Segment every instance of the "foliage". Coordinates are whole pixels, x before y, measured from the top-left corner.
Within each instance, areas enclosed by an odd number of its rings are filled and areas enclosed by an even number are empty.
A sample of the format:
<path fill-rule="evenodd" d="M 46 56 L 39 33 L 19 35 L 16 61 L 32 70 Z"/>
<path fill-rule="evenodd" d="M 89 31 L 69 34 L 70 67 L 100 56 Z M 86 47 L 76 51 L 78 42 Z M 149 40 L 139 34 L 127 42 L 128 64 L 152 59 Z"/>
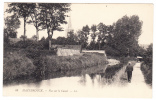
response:
<path fill-rule="evenodd" d="M 96 31 L 97 31 L 96 25 L 92 25 L 91 28 L 91 29 L 93 33 L 91 35 L 93 42 L 95 42 L 96 35 Z"/>
<path fill-rule="evenodd" d="M 20 38 L 24 40 L 28 39 L 27 38 L 27 36 L 23 35 L 21 35 Z"/>
<path fill-rule="evenodd" d="M 120 52 L 113 48 L 107 45 L 105 45 L 104 48 L 103 48 L 108 56 L 114 56 L 112 57 L 116 56 L 120 56 Z"/>
<path fill-rule="evenodd" d="M 136 55 L 132 53 L 134 53 L 134 51 L 138 50 L 136 49 L 138 46 L 138 37 L 140 36 L 141 32 L 142 25 L 142 21 L 140 21 L 138 16 L 134 15 L 130 17 L 126 16 L 124 16 L 115 23 L 114 36 L 112 37 L 114 37 L 111 42 L 110 45 L 111 43 L 111 47 L 112 47 L 119 51 L 121 55 L 128 55 L 126 54 L 130 53 L 128 54 L 133 56 Z"/>
<path fill-rule="evenodd" d="M 40 11 L 42 17 L 41 22 L 41 26 L 42 24 L 43 29 L 47 29 L 48 39 L 49 37 L 49 50 L 51 47 L 51 39 L 53 35 L 53 32 L 56 31 L 63 31 L 63 27 L 62 29 L 61 24 L 67 24 L 66 20 L 64 19 L 68 16 L 66 14 L 69 10 L 70 12 L 70 4 L 66 3 L 39 3 Z"/>
<path fill-rule="evenodd" d="M 87 44 L 88 39 L 87 35 L 84 31 L 78 30 L 77 33 L 77 37 L 79 44 L 81 44 L 83 49 L 84 48 L 86 47 L 88 43 Z"/>
<path fill-rule="evenodd" d="M 101 48 L 101 44 L 105 44 L 104 43 L 106 38 L 107 30 L 107 26 L 105 24 L 101 23 L 100 22 L 97 26 L 98 31 L 99 29 L 98 40 L 97 40 L 99 44 L 99 50 Z M 103 46 L 104 46 L 105 45 L 103 45 Z"/>
<path fill-rule="evenodd" d="M 151 66 L 149 66 L 144 63 L 141 64 L 141 69 L 143 73 L 144 77 L 146 83 L 152 86 L 152 70 Z"/>
<path fill-rule="evenodd" d="M 48 36 L 49 42 L 49 46 L 52 46 L 51 45 L 51 40 L 54 31 L 63 31 L 63 27 L 62 29 L 61 24 L 67 24 L 66 20 L 64 19 L 68 16 L 66 14 L 69 10 L 70 12 L 70 4 L 66 3 L 13 3 L 9 4 L 9 9 L 7 9 L 8 14 L 9 13 L 12 13 L 19 18 L 23 18 L 24 20 L 24 37 L 26 33 L 26 22 L 28 19 L 28 17 L 31 17 L 31 20 L 28 21 L 28 23 L 33 23 L 36 29 L 36 33 L 37 39 L 39 38 L 38 31 L 40 30 L 47 29 Z M 25 38 L 23 38 L 24 40 L 25 42 Z M 49 47 L 50 50 L 51 47 Z"/>
<path fill-rule="evenodd" d="M 7 17 L 3 20 L 5 20 L 4 36 L 4 42 L 5 46 L 9 45 L 9 38 L 17 38 L 17 31 L 16 31 L 19 27 L 20 26 L 20 22 L 18 18 L 16 17 L 18 16 L 13 15 L 8 17 Z"/>
<path fill-rule="evenodd" d="M 31 11 L 30 14 L 31 20 L 30 20 L 26 23 L 33 24 L 35 26 L 36 30 L 36 35 L 37 41 L 39 38 L 38 30 L 39 31 L 45 29 L 43 27 L 45 26 L 42 26 L 42 19 L 43 19 L 41 14 L 40 11 L 39 6 L 36 2 L 34 5 L 34 7 Z"/>
<path fill-rule="evenodd" d="M 32 38 L 32 39 L 37 41 L 38 40 L 38 36 L 37 35 L 33 35 Z"/>
<path fill-rule="evenodd" d="M 72 30 L 67 33 L 68 34 L 66 40 L 66 44 L 70 45 L 74 45 L 78 44 L 77 41 L 77 37 L 74 32 L 74 30 Z"/>
<path fill-rule="evenodd" d="M 33 8 L 34 10 L 35 6 L 35 3 L 12 3 L 8 5 L 9 9 L 5 10 L 9 13 L 12 13 L 13 12 L 15 17 L 16 16 L 19 18 L 23 18 L 24 20 L 24 37 L 26 33 L 26 21 L 30 15 L 30 14 Z M 25 38 L 23 38 L 24 40 L 25 42 Z"/>
<path fill-rule="evenodd" d="M 92 41 L 90 43 L 86 48 L 86 49 L 93 50 L 99 50 L 99 44 Z"/>
<path fill-rule="evenodd" d="M 16 31 L 19 27 L 20 26 L 20 22 L 18 18 L 16 17 L 18 16 L 13 15 L 11 16 L 6 17 L 5 21 L 5 25 L 6 29 L 5 27 L 4 32 L 5 35 L 4 36 L 13 38 L 17 38 L 17 31 Z"/>
<path fill-rule="evenodd" d="M 145 64 L 152 68 L 153 56 L 153 44 L 150 44 L 144 54 L 143 59 Z"/>
<path fill-rule="evenodd" d="M 106 61 L 107 60 L 103 59 L 103 55 L 91 54 L 83 54 L 83 55 L 67 56 L 63 57 L 53 56 L 47 56 L 42 58 L 40 62 L 42 62 L 39 64 L 44 65 L 45 68 L 44 68 L 46 72 L 51 72 L 61 70 L 68 70 L 80 68 L 84 68 L 100 65 L 102 65 L 106 63 Z"/>
<path fill-rule="evenodd" d="M 12 54 L 8 54 L 4 57 L 3 72 L 3 80 L 6 81 L 14 79 L 18 77 L 28 76 L 32 74 L 32 72 L 33 74 L 36 68 L 33 64 L 31 60 L 26 57 L 25 56 L 18 53 L 13 52 Z"/>
<path fill-rule="evenodd" d="M 63 45 L 65 45 L 67 40 L 65 37 L 58 37 L 56 40 L 56 44 Z"/>
<path fill-rule="evenodd" d="M 90 30 L 90 29 L 88 25 L 84 26 L 83 25 L 82 31 L 86 33 L 85 34 L 89 35 L 90 33 L 89 34 Z"/>

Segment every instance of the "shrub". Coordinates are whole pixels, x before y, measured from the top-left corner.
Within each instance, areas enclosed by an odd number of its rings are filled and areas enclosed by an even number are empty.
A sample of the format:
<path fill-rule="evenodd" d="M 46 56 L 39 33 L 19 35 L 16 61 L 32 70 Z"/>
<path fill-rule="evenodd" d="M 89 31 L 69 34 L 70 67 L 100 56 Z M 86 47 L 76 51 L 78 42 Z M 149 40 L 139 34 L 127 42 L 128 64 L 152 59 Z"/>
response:
<path fill-rule="evenodd" d="M 141 69 L 143 73 L 145 80 L 146 83 L 150 85 L 152 85 L 152 68 L 144 63 L 141 64 Z"/>
<path fill-rule="evenodd" d="M 41 59 L 40 59 L 39 63 L 40 61 L 40 66 L 45 65 L 42 67 L 46 67 L 44 68 L 42 69 L 46 69 L 44 70 L 49 72 L 53 71 L 62 70 L 67 70 L 81 68 L 85 68 L 95 66 L 102 65 L 106 64 L 107 61 L 105 60 L 103 55 L 91 54 L 87 54 L 89 53 L 81 55 L 67 56 L 62 57 L 60 56 L 61 57 L 55 56 L 46 56 Z"/>
<path fill-rule="evenodd" d="M 120 52 L 109 46 L 104 46 L 106 47 L 103 47 L 105 51 L 108 56 L 121 56 L 120 53 Z"/>
<path fill-rule="evenodd" d="M 18 53 L 13 52 L 12 54 L 9 54 L 5 56 L 3 66 L 3 79 L 4 81 L 11 80 L 18 77 L 27 76 L 31 75 L 35 70 L 37 68 L 33 65 L 32 61 L 23 55 Z"/>
<path fill-rule="evenodd" d="M 32 40 L 27 40 L 25 41 L 20 41 L 14 44 L 10 44 L 10 47 L 17 48 L 30 49 L 40 49 L 40 50 L 44 49 L 44 45 L 42 43 Z"/>

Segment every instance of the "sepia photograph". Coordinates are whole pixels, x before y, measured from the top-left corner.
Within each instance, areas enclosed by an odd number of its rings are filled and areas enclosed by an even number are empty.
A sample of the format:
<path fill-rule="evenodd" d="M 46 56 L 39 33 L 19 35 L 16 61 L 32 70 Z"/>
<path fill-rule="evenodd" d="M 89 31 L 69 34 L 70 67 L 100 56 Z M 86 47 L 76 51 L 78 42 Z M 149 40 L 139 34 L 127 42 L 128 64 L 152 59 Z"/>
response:
<path fill-rule="evenodd" d="M 154 6 L 152 3 L 136 4 L 130 4 L 126 3 L 124 4 L 90 3 L 73 3 L 31 2 L 28 3 L 24 2 L 4 2 L 3 21 L 3 87 L 3 96 L 8 97 L 8 96 L 23 97 L 87 97 L 94 98 L 92 97 L 101 98 L 152 98 L 153 84 L 153 42 Z"/>

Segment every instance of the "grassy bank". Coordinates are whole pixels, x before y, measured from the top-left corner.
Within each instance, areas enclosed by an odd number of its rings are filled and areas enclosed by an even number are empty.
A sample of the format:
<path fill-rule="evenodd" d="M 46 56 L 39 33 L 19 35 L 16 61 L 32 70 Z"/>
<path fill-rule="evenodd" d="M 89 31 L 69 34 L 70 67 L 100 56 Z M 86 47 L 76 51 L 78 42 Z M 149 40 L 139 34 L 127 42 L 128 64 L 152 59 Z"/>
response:
<path fill-rule="evenodd" d="M 106 73 L 105 77 L 111 79 L 112 79 L 113 76 L 120 70 L 125 66 L 127 65 L 129 61 L 131 62 L 132 66 L 134 66 L 136 62 L 134 57 L 110 57 L 110 56 L 107 58 L 112 59 L 110 58 L 116 59 L 120 61 L 120 64 L 115 65 L 111 66 L 108 66 L 105 72 L 106 72 Z M 121 77 L 121 79 L 125 79 L 128 77 L 126 75 L 128 74 L 123 74 Z"/>
<path fill-rule="evenodd" d="M 152 86 L 152 67 L 150 67 L 144 63 L 141 64 L 141 69 L 144 76 L 145 82 L 150 85 Z"/>
<path fill-rule="evenodd" d="M 18 52 L 13 52 L 13 53 L 5 55 L 3 65 L 3 78 L 4 82 L 6 80 L 11 80 L 15 78 L 24 76 L 33 74 L 34 70 L 38 67 L 34 66 L 33 61 L 28 58 L 22 54 L 16 53 Z"/>
<path fill-rule="evenodd" d="M 69 70 L 81 68 L 86 68 L 94 66 L 103 65 L 107 63 L 106 60 L 105 60 L 103 55 L 94 54 L 90 54 L 86 53 L 86 54 L 79 55 L 69 56 L 45 56 L 41 58 L 37 66 L 42 66 L 42 68 L 38 70 L 44 71 L 46 73 L 55 71 L 64 70 Z"/>
<path fill-rule="evenodd" d="M 4 50 L 4 56 L 3 75 L 3 80 L 6 81 L 15 79 L 19 77 L 32 76 L 39 77 L 47 73 L 52 73 L 57 71 L 61 71 L 66 70 L 64 71 L 81 68 L 86 68 L 99 65 L 103 65 L 107 63 L 106 60 L 102 54 L 88 54 L 90 53 L 85 54 L 70 56 L 63 57 L 54 55 L 50 55 L 50 57 L 47 51 L 47 53 L 33 50 L 9 50 L 10 51 Z"/>

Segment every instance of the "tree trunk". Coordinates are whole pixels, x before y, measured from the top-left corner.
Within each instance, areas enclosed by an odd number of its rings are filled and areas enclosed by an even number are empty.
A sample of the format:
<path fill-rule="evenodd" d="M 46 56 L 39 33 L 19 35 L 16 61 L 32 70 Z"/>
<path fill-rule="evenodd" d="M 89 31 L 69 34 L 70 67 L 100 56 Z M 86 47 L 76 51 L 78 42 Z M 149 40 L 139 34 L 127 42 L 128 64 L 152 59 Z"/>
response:
<path fill-rule="evenodd" d="M 51 39 L 49 37 L 49 50 L 51 50 Z"/>
<path fill-rule="evenodd" d="M 51 35 L 49 34 L 49 30 L 47 30 L 48 34 L 49 46 L 49 50 L 51 50 Z"/>
<path fill-rule="evenodd" d="M 83 43 L 81 43 L 80 49 L 80 53 L 82 53 L 82 49 Z"/>
<path fill-rule="evenodd" d="M 23 40 L 25 41 L 26 37 L 26 17 L 24 17 L 24 36 Z"/>
<path fill-rule="evenodd" d="M 99 43 L 99 51 L 101 49 L 101 45 L 99 40 L 98 45 Z"/>
<path fill-rule="evenodd" d="M 37 42 L 39 38 L 38 29 L 36 26 L 36 38 L 37 36 L 36 40 Z"/>
<path fill-rule="evenodd" d="M 93 39 L 93 50 L 95 50 L 95 39 Z"/>
<path fill-rule="evenodd" d="M 53 30 L 52 31 L 51 36 L 48 32 L 49 36 L 49 50 L 51 50 L 52 44 L 52 42 Z"/>

